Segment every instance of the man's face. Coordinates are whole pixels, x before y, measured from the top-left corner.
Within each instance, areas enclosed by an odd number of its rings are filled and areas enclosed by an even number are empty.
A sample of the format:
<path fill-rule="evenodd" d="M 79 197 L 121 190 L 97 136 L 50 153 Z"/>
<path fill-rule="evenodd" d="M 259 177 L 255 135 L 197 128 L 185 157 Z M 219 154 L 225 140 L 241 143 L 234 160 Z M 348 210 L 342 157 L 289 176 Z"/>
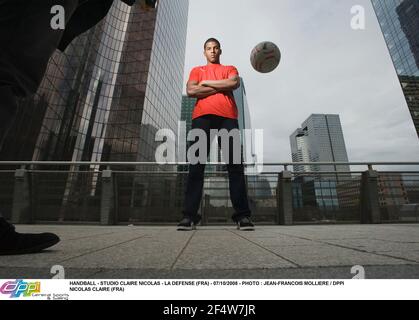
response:
<path fill-rule="evenodd" d="M 216 42 L 208 42 L 205 47 L 205 49 L 204 54 L 208 62 L 213 63 L 219 63 L 220 56 L 222 52 L 220 47 L 219 46 Z"/>

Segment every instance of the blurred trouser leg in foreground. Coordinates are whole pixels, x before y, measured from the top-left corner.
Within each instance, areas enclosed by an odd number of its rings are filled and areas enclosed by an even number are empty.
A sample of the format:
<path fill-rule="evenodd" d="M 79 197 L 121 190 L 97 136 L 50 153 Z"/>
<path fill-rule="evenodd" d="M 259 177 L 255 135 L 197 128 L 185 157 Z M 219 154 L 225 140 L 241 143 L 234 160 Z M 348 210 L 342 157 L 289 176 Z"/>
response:
<path fill-rule="evenodd" d="M 35 93 L 43 78 L 49 59 L 56 49 L 61 39 L 64 30 L 53 30 L 50 24 L 52 16 L 51 9 L 53 5 L 60 5 L 64 7 L 67 18 L 71 16 L 78 4 L 78 0 L 48 0 L 38 1 L 16 0 L 0 0 L 0 128 L 0 151 L 7 139 L 7 135 L 13 123 L 19 97 L 26 97 Z M 23 234 L 16 232 L 14 226 L 7 222 L 4 218 L 0 216 L 0 255 L 29 253 L 38 252 L 59 242 L 59 237 L 53 233 L 31 234 Z"/>

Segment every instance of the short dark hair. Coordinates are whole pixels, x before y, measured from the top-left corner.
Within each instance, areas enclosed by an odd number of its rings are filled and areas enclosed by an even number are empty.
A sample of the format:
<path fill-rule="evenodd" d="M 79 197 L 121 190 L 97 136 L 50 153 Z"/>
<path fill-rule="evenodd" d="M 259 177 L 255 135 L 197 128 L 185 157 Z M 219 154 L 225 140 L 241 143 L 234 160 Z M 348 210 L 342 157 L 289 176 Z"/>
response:
<path fill-rule="evenodd" d="M 221 49 L 221 45 L 220 43 L 217 39 L 213 38 L 209 38 L 204 44 L 204 48 L 205 50 L 206 46 L 209 42 L 213 42 L 217 43 L 217 44 Z"/>

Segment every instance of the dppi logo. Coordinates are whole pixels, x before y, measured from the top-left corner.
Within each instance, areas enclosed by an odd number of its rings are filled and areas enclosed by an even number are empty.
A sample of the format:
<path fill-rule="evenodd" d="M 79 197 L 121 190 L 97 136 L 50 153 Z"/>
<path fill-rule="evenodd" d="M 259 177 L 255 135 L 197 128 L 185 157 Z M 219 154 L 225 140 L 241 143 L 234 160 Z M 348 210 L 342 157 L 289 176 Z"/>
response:
<path fill-rule="evenodd" d="M 23 295 L 23 297 L 28 297 L 35 293 L 40 293 L 40 282 L 25 282 L 22 280 L 17 280 L 15 281 L 9 281 L 3 284 L 0 288 L 0 293 L 5 294 L 10 294 L 10 298 L 17 298 Z"/>

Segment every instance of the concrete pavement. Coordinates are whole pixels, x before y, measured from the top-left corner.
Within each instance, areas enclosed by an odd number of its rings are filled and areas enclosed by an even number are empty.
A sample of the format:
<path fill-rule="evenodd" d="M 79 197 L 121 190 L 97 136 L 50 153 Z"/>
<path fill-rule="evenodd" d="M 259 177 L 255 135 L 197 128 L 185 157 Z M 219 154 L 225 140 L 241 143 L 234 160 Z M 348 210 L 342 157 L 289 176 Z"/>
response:
<path fill-rule="evenodd" d="M 294 279 L 313 278 L 347 279 L 355 276 L 351 272 L 352 266 L 359 265 L 364 266 L 366 278 L 408 279 L 419 278 L 419 224 L 402 224 L 386 225 L 317 225 L 295 226 L 258 226 L 255 232 L 245 232 L 236 230 L 234 226 L 214 226 L 198 227 L 197 231 L 185 232 L 176 231 L 176 226 L 97 226 L 75 225 L 17 225 L 17 232 L 55 232 L 60 236 L 61 242 L 50 249 L 38 254 L 14 256 L 0 256 L 0 279 L 32 278 L 45 279 L 52 278 L 51 267 L 55 265 L 63 265 L 67 279 L 94 278 L 98 279 L 117 278 L 155 279 L 172 278 L 189 278 Z"/>

